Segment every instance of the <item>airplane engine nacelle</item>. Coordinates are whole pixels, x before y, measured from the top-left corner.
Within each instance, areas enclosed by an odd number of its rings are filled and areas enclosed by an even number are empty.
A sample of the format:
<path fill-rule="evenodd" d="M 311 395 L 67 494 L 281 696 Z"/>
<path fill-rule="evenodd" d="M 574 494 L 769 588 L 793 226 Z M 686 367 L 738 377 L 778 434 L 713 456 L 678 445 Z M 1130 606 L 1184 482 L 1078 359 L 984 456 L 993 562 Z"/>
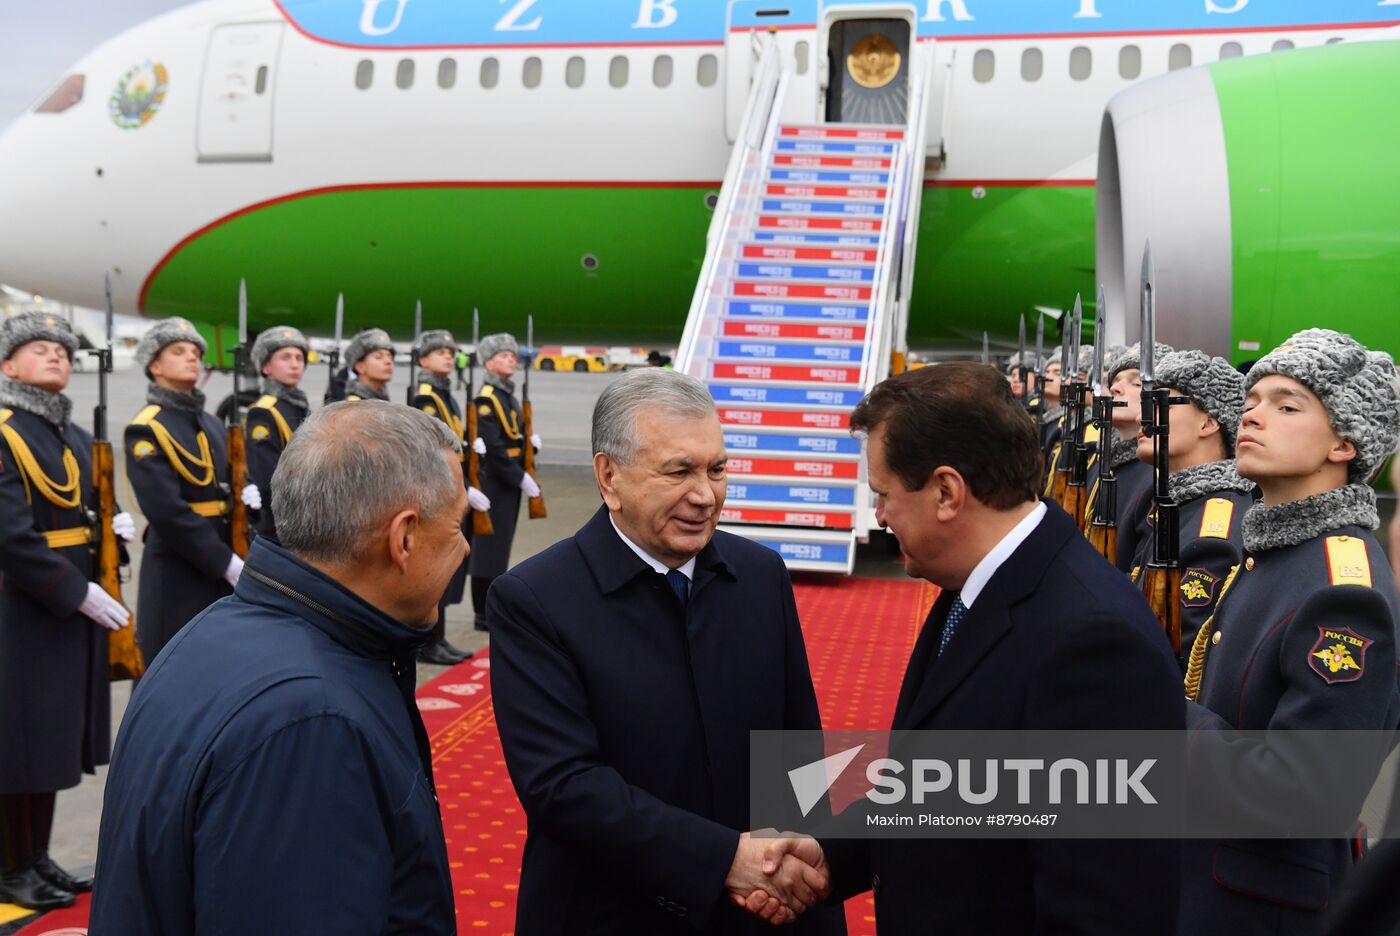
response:
<path fill-rule="evenodd" d="M 1138 340 L 1141 261 L 1145 242 L 1151 241 L 1155 267 L 1159 340 L 1240 360 L 1255 358 L 1303 327 L 1341 327 L 1368 345 L 1400 354 L 1400 120 L 1395 117 L 1396 89 L 1400 88 L 1400 42 L 1390 39 L 1276 52 L 1176 72 L 1132 87 L 1110 100 L 1101 129 L 1097 189 L 1096 268 L 1107 293 L 1110 341 Z"/>

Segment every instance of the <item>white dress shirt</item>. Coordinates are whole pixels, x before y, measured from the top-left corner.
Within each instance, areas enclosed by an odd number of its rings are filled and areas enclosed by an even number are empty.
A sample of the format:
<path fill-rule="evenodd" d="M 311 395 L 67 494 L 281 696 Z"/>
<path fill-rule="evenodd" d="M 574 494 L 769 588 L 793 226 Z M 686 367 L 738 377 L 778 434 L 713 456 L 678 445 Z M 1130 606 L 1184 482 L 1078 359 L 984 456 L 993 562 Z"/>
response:
<path fill-rule="evenodd" d="M 609 518 L 615 531 L 622 541 L 649 566 L 663 576 L 671 570 L 667 565 L 658 561 L 627 537 L 620 529 L 610 512 Z M 687 562 L 674 571 L 680 571 L 689 581 L 693 581 L 693 574 L 696 563 L 696 557 L 692 556 Z"/>
<path fill-rule="evenodd" d="M 1042 501 L 986 554 L 969 575 L 959 594 L 965 607 L 970 610 L 974 602 L 995 572 L 1033 532 L 1047 513 L 1047 506 Z"/>

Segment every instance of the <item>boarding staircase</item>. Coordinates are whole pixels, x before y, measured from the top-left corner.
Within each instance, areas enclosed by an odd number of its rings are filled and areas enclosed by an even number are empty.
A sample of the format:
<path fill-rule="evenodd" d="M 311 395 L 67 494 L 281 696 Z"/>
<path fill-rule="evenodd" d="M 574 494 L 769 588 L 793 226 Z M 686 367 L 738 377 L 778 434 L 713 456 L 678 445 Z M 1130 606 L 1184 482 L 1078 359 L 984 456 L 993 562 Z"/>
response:
<path fill-rule="evenodd" d="M 775 45 L 762 52 L 710 231 L 706 257 L 677 357 L 677 368 L 704 381 L 715 399 L 725 435 L 730 483 L 720 527 L 778 550 L 790 569 L 851 574 L 856 548 L 877 525 L 859 441 L 850 435 L 850 413 L 858 401 L 902 362 L 924 162 L 926 68 L 911 68 L 908 127 L 837 123 L 799 126 L 782 118 L 788 78 Z"/>

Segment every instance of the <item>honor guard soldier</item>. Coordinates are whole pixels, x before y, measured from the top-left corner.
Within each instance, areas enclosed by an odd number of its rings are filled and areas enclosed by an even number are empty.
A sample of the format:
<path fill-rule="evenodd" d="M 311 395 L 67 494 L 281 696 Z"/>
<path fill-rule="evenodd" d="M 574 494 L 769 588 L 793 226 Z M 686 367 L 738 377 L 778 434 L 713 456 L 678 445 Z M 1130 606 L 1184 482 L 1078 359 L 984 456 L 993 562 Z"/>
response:
<path fill-rule="evenodd" d="M 283 450 L 296 430 L 309 414 L 309 400 L 299 386 L 304 374 L 309 344 L 299 330 L 289 326 L 276 326 L 260 333 L 251 350 L 252 364 L 262 376 L 262 395 L 248 411 L 246 422 L 248 480 L 258 488 L 261 505 L 256 526 L 257 534 L 275 540 L 275 527 L 271 499 L 271 480 Z"/>
<path fill-rule="evenodd" d="M 135 361 L 148 377 L 147 405 L 126 428 L 124 441 L 127 477 L 147 523 L 139 578 L 137 635 L 145 661 L 153 662 L 162 648 L 187 622 L 215 601 L 232 593 L 244 564 L 231 548 L 229 473 L 224 425 L 205 410 L 205 395 L 196 388 L 207 344 L 189 321 L 174 316 L 152 326 L 136 346 Z M 248 485 L 239 494 L 247 506 L 255 510 L 262 506 L 256 486 Z"/>
<path fill-rule="evenodd" d="M 109 761 L 111 724 L 107 631 L 127 626 L 130 612 L 94 582 L 91 517 L 97 505 L 92 464 L 92 435 L 71 423 L 71 401 L 64 394 L 78 340 L 65 320 L 43 313 L 25 313 L 0 322 L 0 596 L 0 835 L 0 900 L 43 911 L 73 904 L 75 893 L 92 889 L 90 880 L 77 879 L 57 866 L 48 855 L 57 791 L 79 785 L 82 775 Z M 131 516 L 122 512 L 113 518 L 112 530 L 128 542 L 135 534 Z"/>
<path fill-rule="evenodd" d="M 1193 350 L 1170 353 L 1157 360 L 1156 383 L 1191 401 L 1169 407 L 1168 459 L 1170 496 L 1179 508 L 1179 543 L 1181 630 L 1186 636 L 1182 658 L 1189 654 L 1191 639 L 1213 612 L 1221 585 L 1242 558 L 1242 519 L 1253 502 L 1254 483 L 1239 477 L 1233 457 L 1244 401 L 1244 378 L 1228 361 Z M 1150 510 L 1137 530 L 1138 549 L 1130 573 L 1135 583 L 1151 557 L 1153 516 Z M 1152 440 L 1142 437 L 1137 444 L 1138 461 L 1150 464 L 1153 457 Z"/>
<path fill-rule="evenodd" d="M 1027 357 L 1018 352 L 1011 355 L 1006 366 L 1005 372 L 1008 378 L 1013 396 L 1019 401 L 1024 400 L 1027 406 L 1033 405 L 1033 392 L 1027 389 L 1021 378 L 1022 361 L 1026 361 L 1027 377 L 1032 377 L 1034 372 L 1033 362 L 1029 361 Z"/>
<path fill-rule="evenodd" d="M 483 385 L 473 404 L 477 408 L 479 437 L 486 447 L 481 480 L 483 492 L 491 503 L 490 515 L 494 534 L 475 537 L 469 562 L 475 627 L 485 629 L 486 596 L 492 580 L 507 570 L 523 492 L 526 497 L 539 496 L 540 488 L 524 468 L 524 445 L 532 444 L 537 452 L 541 446 L 538 435 L 526 440 L 523 436 L 521 406 L 516 397 L 514 376 L 518 361 L 518 346 L 514 337 L 506 332 L 482 337 L 476 352 L 486 371 Z"/>
<path fill-rule="evenodd" d="M 1054 360 L 1047 360 L 1041 365 L 1042 389 L 1040 400 L 1042 409 L 1039 428 L 1039 442 L 1046 466 L 1045 475 L 1050 476 L 1052 469 L 1050 454 L 1059 440 L 1064 412 L 1060 399 L 1062 390 L 1061 377 L 1062 363 L 1058 356 L 1053 356 Z"/>
<path fill-rule="evenodd" d="M 1396 681 L 1396 641 L 1400 615 L 1391 569 L 1372 532 L 1380 526 L 1375 493 L 1368 483 L 1395 448 L 1400 432 L 1400 387 L 1389 355 L 1369 351 L 1346 334 L 1309 328 L 1258 360 L 1247 377 L 1248 393 L 1238 439 L 1237 470 L 1260 487 L 1262 498 L 1243 519 L 1244 560 L 1226 581 L 1214 616 L 1201 628 L 1194 641 L 1186 680 L 1188 729 L 1228 728 L 1271 735 L 1232 741 L 1229 747 L 1242 755 L 1223 763 L 1193 755 L 1193 781 L 1211 786 L 1211 809 L 1253 811 L 1273 797 L 1326 799 L 1298 808 L 1322 815 L 1356 817 L 1376 773 L 1354 763 L 1345 768 L 1348 781 L 1358 781 L 1355 802 L 1337 802 L 1328 752 L 1286 743 L 1300 731 L 1346 735 L 1362 731 L 1392 731 L 1400 720 L 1400 696 Z M 1359 827 L 1348 838 L 1187 842 L 1179 923 L 1181 933 L 1294 934 L 1322 932 L 1322 913 L 1360 851 Z M 1373 758 L 1376 772 L 1385 753 L 1382 745 Z"/>
<path fill-rule="evenodd" d="M 350 378 L 346 388 L 345 401 L 355 401 L 374 399 L 389 401 L 387 385 L 392 378 L 394 366 L 394 347 L 388 333 L 380 328 L 365 329 L 355 335 L 346 352 L 346 362 Z"/>
<path fill-rule="evenodd" d="M 1153 477 L 1152 466 L 1138 460 L 1137 441 L 1141 431 L 1141 412 L 1140 345 L 1134 344 L 1109 362 L 1107 378 L 1114 403 L 1111 416 L 1117 436 L 1108 450 L 1109 463 L 1115 472 L 1117 544 L 1115 566 L 1126 574 L 1131 572 L 1138 547 L 1138 525 L 1150 507 Z M 1088 479 L 1087 516 L 1091 516 L 1098 493 L 1099 466 L 1095 466 Z M 1160 342 L 1154 344 L 1155 359 L 1160 360 L 1175 349 Z"/>
<path fill-rule="evenodd" d="M 445 330 L 431 330 L 419 335 L 413 351 L 419 368 L 419 383 L 411 405 L 446 424 L 459 441 L 464 441 L 464 421 L 452 393 L 451 378 L 456 366 L 457 345 L 451 333 Z M 452 665 L 471 657 L 473 653 L 460 650 L 445 639 L 445 607 L 463 602 L 468 566 L 465 560 L 451 581 L 439 605 L 438 620 L 427 643 L 418 650 L 418 659 L 438 665 Z M 472 510 L 489 511 L 492 503 L 483 493 L 466 482 L 465 451 L 460 456 L 464 462 L 463 475 L 467 487 L 469 504 Z M 463 521 L 463 534 L 472 543 L 472 525 L 470 515 Z"/>

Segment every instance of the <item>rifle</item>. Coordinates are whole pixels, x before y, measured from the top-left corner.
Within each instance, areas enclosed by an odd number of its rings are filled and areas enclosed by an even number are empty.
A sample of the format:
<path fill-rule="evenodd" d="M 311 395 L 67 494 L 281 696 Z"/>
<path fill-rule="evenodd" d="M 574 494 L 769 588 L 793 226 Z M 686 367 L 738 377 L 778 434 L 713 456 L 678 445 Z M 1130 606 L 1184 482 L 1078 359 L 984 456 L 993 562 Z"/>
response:
<path fill-rule="evenodd" d="M 1066 323 L 1062 320 L 1062 342 L 1060 352 L 1061 367 L 1060 378 L 1060 439 L 1058 450 L 1053 452 L 1051 498 L 1063 507 L 1066 503 L 1065 499 L 1070 475 L 1067 454 L 1073 443 L 1073 427 L 1070 420 L 1072 409 L 1070 405 L 1070 390 L 1073 373 L 1072 369 L 1077 362 L 1071 360 L 1070 341 L 1073 333 L 1075 313 L 1071 312 Z"/>
<path fill-rule="evenodd" d="M 1110 440 L 1116 437 L 1112 419 L 1113 407 L 1127 407 L 1126 402 L 1113 400 L 1107 384 L 1106 366 L 1103 360 L 1106 295 L 1102 284 L 1099 289 L 1095 329 L 1095 355 L 1092 375 L 1093 383 L 1093 421 L 1099 432 L 1099 470 L 1094 489 L 1089 493 L 1091 501 L 1086 534 L 1092 546 L 1110 562 L 1115 562 L 1117 553 L 1117 520 L 1116 473 L 1110 462 L 1112 446 Z"/>
<path fill-rule="evenodd" d="M 247 316 L 247 299 L 246 280 L 241 278 L 239 289 L 238 322 L 239 344 L 234 350 L 234 405 L 230 411 L 227 432 L 227 454 L 229 469 L 231 505 L 230 518 L 231 548 L 241 558 L 246 558 L 250 544 L 248 509 L 242 499 L 242 492 L 247 482 L 247 468 L 245 438 L 246 419 L 241 404 L 241 376 L 248 359 Z"/>
<path fill-rule="evenodd" d="M 525 372 L 522 397 L 524 466 L 526 473 L 535 478 L 534 447 L 532 443 L 533 431 L 533 412 L 529 394 L 530 370 L 534 352 L 533 337 L 533 315 L 527 318 L 527 331 Z M 538 519 L 547 517 L 546 508 L 542 494 L 529 498 L 528 514 L 530 519 Z"/>
<path fill-rule="evenodd" d="M 422 330 L 422 301 L 418 300 L 415 307 L 415 316 L 410 351 L 410 380 L 408 385 L 406 403 L 411 405 L 416 394 L 418 383 L 418 361 L 417 346 Z"/>
<path fill-rule="evenodd" d="M 334 346 L 327 356 L 328 372 L 328 383 L 323 402 L 327 404 L 333 402 L 341 396 L 335 392 L 335 387 L 340 363 L 343 335 L 344 309 L 344 297 L 343 292 L 338 295 L 336 309 L 334 339 Z"/>
<path fill-rule="evenodd" d="M 1154 484 L 1151 516 L 1155 517 L 1151 557 L 1142 573 L 1140 587 L 1168 637 L 1174 652 L 1180 654 L 1181 636 L 1179 538 L 1179 509 L 1169 491 L 1169 409 L 1171 405 L 1189 402 L 1186 398 L 1172 397 L 1169 388 L 1155 386 L 1155 278 L 1149 241 L 1144 253 L 1141 296 L 1141 333 L 1142 431 L 1153 443 Z"/>
<path fill-rule="evenodd" d="M 1044 390 L 1043 367 L 1044 318 L 1043 314 L 1039 314 L 1037 320 L 1037 326 L 1033 380 L 1034 384 L 1033 393 L 1028 406 L 1035 425 L 1038 437 L 1041 430 L 1040 419 L 1044 412 L 1044 403 L 1043 394 Z"/>
<path fill-rule="evenodd" d="M 93 535 L 96 581 L 109 596 L 121 602 L 120 551 L 112 523 L 116 513 L 114 459 L 112 444 L 108 436 L 108 385 L 113 366 L 113 336 L 114 314 L 111 277 L 108 272 L 105 283 L 106 307 L 106 347 L 90 351 L 98 361 L 99 401 L 94 411 L 93 464 L 97 501 Z M 134 616 L 130 616 L 128 626 L 108 633 L 108 654 L 109 680 L 139 679 L 145 671 L 144 661 L 135 637 Z"/>
<path fill-rule="evenodd" d="M 1063 508 L 1081 527 L 1086 494 L 1088 447 L 1085 441 L 1086 430 L 1085 409 L 1083 398 L 1086 385 L 1078 376 L 1078 356 L 1082 333 L 1082 299 L 1076 294 L 1071 331 L 1073 342 L 1069 355 L 1073 367 L 1069 402 L 1066 407 L 1067 429 L 1067 446 L 1062 446 L 1062 461 L 1065 466 L 1066 484 L 1061 502 Z"/>
<path fill-rule="evenodd" d="M 480 457 L 473 446 L 478 434 L 478 415 L 475 403 L 474 374 L 477 357 L 477 346 L 479 342 L 479 310 L 473 309 L 472 350 L 468 358 L 466 389 L 465 422 L 464 439 L 468 485 L 480 490 Z M 494 535 L 494 530 L 489 512 L 472 510 L 473 534 L 478 535 Z"/>

